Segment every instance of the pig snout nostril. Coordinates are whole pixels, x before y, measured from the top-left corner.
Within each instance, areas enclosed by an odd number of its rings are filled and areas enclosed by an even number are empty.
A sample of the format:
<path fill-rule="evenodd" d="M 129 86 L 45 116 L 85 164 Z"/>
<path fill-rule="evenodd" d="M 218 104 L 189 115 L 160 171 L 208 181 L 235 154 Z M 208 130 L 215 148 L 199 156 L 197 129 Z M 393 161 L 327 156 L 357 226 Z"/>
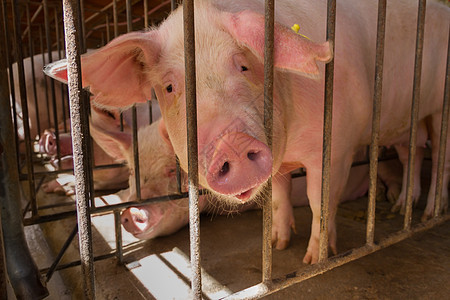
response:
<path fill-rule="evenodd" d="M 226 175 L 229 172 L 230 168 L 229 162 L 225 162 L 219 172 L 219 176 L 221 177 Z"/>
<path fill-rule="evenodd" d="M 251 151 L 247 153 L 247 158 L 252 161 L 255 161 L 258 157 L 258 152 L 252 151 Z"/>

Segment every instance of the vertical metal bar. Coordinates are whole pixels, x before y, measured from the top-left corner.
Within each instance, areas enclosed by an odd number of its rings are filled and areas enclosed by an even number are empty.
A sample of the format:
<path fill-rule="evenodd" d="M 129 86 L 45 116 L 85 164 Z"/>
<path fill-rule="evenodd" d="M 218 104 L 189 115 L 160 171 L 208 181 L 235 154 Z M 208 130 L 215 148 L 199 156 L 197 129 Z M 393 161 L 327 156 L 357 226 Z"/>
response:
<path fill-rule="evenodd" d="M 135 179 L 136 185 L 135 183 L 137 201 L 141 201 L 140 177 L 139 158 L 138 134 L 137 122 L 137 118 L 136 105 L 132 105 L 132 119 L 133 125 L 132 123 L 133 139 L 133 151 L 134 161 Z"/>
<path fill-rule="evenodd" d="M 197 114 L 196 91 L 195 58 L 195 33 L 194 10 L 194 0 L 185 0 L 183 3 L 184 44 L 185 58 L 185 66 L 186 105 L 187 133 L 188 153 L 188 179 L 189 201 L 190 246 L 190 252 L 192 276 L 191 286 L 192 290 L 192 297 L 195 299 L 201 299 L 200 246 L 200 234 L 199 217 L 198 198 L 199 194 L 198 187 L 198 158 L 197 135 Z"/>
<path fill-rule="evenodd" d="M 94 265 L 93 260 L 91 222 L 89 209 L 90 193 L 90 185 L 86 185 L 85 176 L 85 170 L 90 166 L 86 156 L 88 153 L 87 140 L 89 137 L 83 135 L 83 128 L 86 124 L 81 123 L 81 115 L 87 113 L 87 109 L 83 105 L 81 98 L 82 93 L 80 59 L 80 42 L 77 35 L 78 29 L 78 11 L 77 0 L 63 0 L 64 21 L 67 55 L 67 66 L 71 119 L 71 133 L 73 138 L 74 172 L 76 179 L 75 187 L 77 202 L 77 217 L 79 229 L 79 241 L 83 286 L 86 299 L 95 299 Z"/>
<path fill-rule="evenodd" d="M 78 0 L 78 12 L 79 16 L 78 20 L 79 24 L 79 29 L 80 31 L 79 36 L 81 37 L 80 42 L 80 46 L 81 54 L 86 52 L 86 36 L 85 38 L 86 31 L 85 27 L 84 8 L 84 0 Z"/>
<path fill-rule="evenodd" d="M 331 165 L 331 141 L 332 119 L 333 93 L 334 65 L 334 60 L 325 65 L 325 83 L 324 116 L 323 143 L 323 154 L 322 177 L 322 193 L 320 225 L 319 256 L 319 262 L 325 262 L 328 258 L 328 222 L 329 208 Z M 336 0 L 327 0 L 327 30 L 326 39 L 332 42 L 334 54 L 335 27 L 336 13 Z"/>
<path fill-rule="evenodd" d="M 31 211 L 32 209 L 32 216 L 38 215 L 37 214 L 36 193 L 35 186 L 34 169 L 32 155 L 31 135 L 29 125 L 29 119 L 26 88 L 25 81 L 25 77 L 23 59 L 23 47 L 20 32 L 20 28 L 19 9 L 16 1 L 13 1 L 13 8 L 12 13 L 14 25 L 15 46 L 16 58 L 18 70 L 18 78 L 20 86 L 20 93 L 22 109 L 25 138 L 26 163 L 27 167 L 27 175 L 29 187 L 29 194 L 32 204 Z"/>
<path fill-rule="evenodd" d="M 54 78 L 50 78 L 50 84 L 51 98 L 53 110 L 54 127 L 55 139 L 57 147 L 56 146 L 57 151 L 58 167 L 61 168 L 61 156 L 60 147 L 58 121 L 58 114 L 56 101 L 55 86 Z M 44 18 L 45 30 L 47 46 L 48 61 L 49 63 L 53 62 L 51 45 L 50 26 L 49 21 L 50 17 L 48 9 L 48 0 L 43 0 L 44 8 Z"/>
<path fill-rule="evenodd" d="M 56 42 L 58 55 L 58 59 L 62 58 L 61 54 L 60 33 L 58 16 L 57 7 L 54 8 L 55 24 Z M 62 115 L 62 119 L 64 132 L 67 132 L 66 111 L 65 102 L 64 91 L 64 87 L 61 83 L 60 85 L 61 103 Z"/>
<path fill-rule="evenodd" d="M 177 5 L 176 0 L 171 0 L 171 11 L 174 11 L 176 9 Z"/>
<path fill-rule="evenodd" d="M 105 20 L 106 24 L 106 43 L 109 43 L 110 39 L 111 40 L 110 23 L 109 15 L 107 12 L 106 14 Z"/>
<path fill-rule="evenodd" d="M 2 225 L 1 224 L 1 213 L 0 215 L 0 299 L 8 299 L 7 292 L 7 276 L 6 263 L 4 246 Z"/>
<path fill-rule="evenodd" d="M 438 165 L 436 179 L 435 205 L 434 216 L 436 217 L 440 215 L 441 205 L 441 201 L 443 186 L 443 180 L 445 157 L 446 153 L 448 125 L 450 104 L 449 100 L 450 88 L 450 30 L 449 32 L 448 46 L 447 59 L 447 67 L 446 74 L 444 95 L 443 104 L 443 109 L 441 125 L 440 139 L 438 159 Z"/>
<path fill-rule="evenodd" d="M 4 37 L 4 42 L 5 52 L 4 50 L 5 55 L 4 56 L 6 60 L 6 66 L 10 69 L 8 70 L 13 70 L 12 65 L 12 60 L 10 57 L 10 38 L 8 33 L 9 32 L 9 27 L 7 14 L 6 1 L 2 1 L 2 12 L 4 31 L 3 29 Z M 12 102 L 11 103 L 14 125 L 14 132 L 15 144 L 17 151 L 19 148 L 18 125 L 17 117 L 16 100 L 16 96 L 14 84 L 14 79 L 13 72 L 9 72 L 10 92 Z M 20 166 L 20 160 L 17 155 L 17 166 L 19 174 L 21 173 Z"/>
<path fill-rule="evenodd" d="M 386 0 L 379 0 L 378 5 L 378 11 L 377 40 L 375 66 L 375 81 L 373 103 L 372 130 L 370 149 L 370 166 L 369 199 L 367 217 L 366 240 L 367 244 L 372 245 L 374 241 L 375 221 L 376 195 L 377 179 L 378 155 L 380 123 L 382 87 L 383 71 L 384 51 L 385 28 L 386 14 Z"/>
<path fill-rule="evenodd" d="M 264 119 L 265 133 L 268 146 L 272 151 L 273 119 L 273 84 L 274 74 L 273 69 L 274 53 L 273 55 L 274 47 L 274 0 L 265 0 L 265 25 L 264 70 Z M 262 281 L 265 282 L 272 280 L 272 241 L 271 237 L 272 231 L 272 178 L 269 178 L 266 195 L 268 196 L 264 199 L 263 212 L 263 233 L 262 256 Z"/>
<path fill-rule="evenodd" d="M 36 86 L 35 70 L 34 59 L 34 53 L 32 37 L 31 30 L 31 26 L 30 13 L 29 6 L 27 3 L 26 7 L 27 25 L 29 29 L 28 31 L 29 49 L 30 57 L 31 71 L 32 79 L 33 93 L 35 105 L 36 125 L 38 135 L 39 139 L 41 135 L 40 120 L 39 112 L 40 106 L 39 108 L 38 102 Z"/>
<path fill-rule="evenodd" d="M 416 49 L 414 71 L 413 93 L 411 115 L 410 141 L 409 146 L 408 166 L 407 183 L 406 210 L 404 220 L 404 229 L 408 231 L 411 227 L 412 215 L 412 197 L 414 181 L 414 170 L 416 151 L 416 146 L 419 108 L 420 96 L 420 88 L 422 64 L 423 45 L 424 35 L 424 29 L 426 6 L 426 0 L 419 0 L 417 28 L 416 45 Z"/>
<path fill-rule="evenodd" d="M 120 264 L 123 263 L 123 248 L 122 235 L 120 212 L 119 210 L 115 210 L 114 213 L 115 230 L 116 246 L 116 255 Z"/>
<path fill-rule="evenodd" d="M 17 150 L 14 143 L 10 143 L 10 138 L 14 133 L 12 123 L 6 67 L 6 62 L 4 58 L 9 50 L 4 43 L 0 43 L 0 160 L 0 201 L 1 225 L 3 233 L 2 237 L 4 244 L 4 253 L 10 282 L 17 299 L 40 299 L 44 298 L 48 295 L 48 291 L 42 284 L 39 271 L 29 251 L 25 237 L 21 214 L 20 204 L 19 175 L 17 165 Z M 12 1 L 12 12 L 15 41 L 21 40 L 20 31 L 20 25 L 18 4 L 17 1 Z M 22 45 L 18 44 L 16 48 L 19 79 L 23 79 Z M 6 16 L 6 1 L 2 1 L 3 16 Z M 4 22 L 0 23 L 0 31 L 5 31 Z M 5 293 L 2 290 L 0 294 Z"/>
<path fill-rule="evenodd" d="M 57 255 L 54 261 L 50 267 L 46 275 L 46 282 L 49 282 L 62 258 L 66 251 L 78 232 L 78 225 L 76 224 L 66 240 L 63 245 L 61 249 Z"/>
<path fill-rule="evenodd" d="M 152 100 L 148 100 L 147 102 L 148 108 L 148 118 L 149 124 L 153 123 L 152 108 L 152 104 L 154 100 L 153 101 L 153 97 L 152 95 Z M 153 94 L 153 89 L 152 92 Z"/>
<path fill-rule="evenodd" d="M 177 193 L 180 194 L 182 193 L 182 189 L 181 174 L 181 169 L 179 159 L 177 156 L 175 156 L 176 160 L 176 173 L 177 189 Z"/>
<path fill-rule="evenodd" d="M 127 28 L 127 32 L 131 32 L 133 30 L 132 25 L 132 11 L 131 0 L 126 0 L 126 10 Z"/>
<path fill-rule="evenodd" d="M 117 4 L 117 0 L 113 0 L 113 14 L 114 32 L 114 37 L 117 37 L 119 35 L 118 30 L 118 19 Z"/>
<path fill-rule="evenodd" d="M 143 0 L 143 4 L 144 8 L 143 6 L 144 14 L 144 27 L 145 29 L 148 28 L 149 23 L 148 22 L 148 0 Z"/>
<path fill-rule="evenodd" d="M 44 83 L 46 102 L 47 118 L 48 124 L 48 128 L 50 128 L 52 127 L 51 123 L 50 105 L 49 101 L 48 92 L 47 76 L 44 76 Z M 44 65 L 46 64 L 45 54 L 45 50 L 44 46 L 43 37 L 42 26 L 39 26 L 40 49 L 41 50 L 43 66 Z"/>

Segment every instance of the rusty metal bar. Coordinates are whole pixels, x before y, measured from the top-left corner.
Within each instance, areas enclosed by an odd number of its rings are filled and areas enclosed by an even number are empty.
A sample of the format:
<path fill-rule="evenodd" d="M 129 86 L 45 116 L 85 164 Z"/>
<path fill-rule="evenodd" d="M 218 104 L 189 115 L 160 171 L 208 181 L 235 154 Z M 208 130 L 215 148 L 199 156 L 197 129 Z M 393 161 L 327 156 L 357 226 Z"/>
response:
<path fill-rule="evenodd" d="M 114 210 L 114 220 L 115 230 L 116 250 L 116 256 L 117 258 L 119 263 L 122 264 L 123 262 L 123 247 L 122 234 L 121 221 L 120 210 Z"/>
<path fill-rule="evenodd" d="M 22 110 L 24 132 L 25 134 L 25 145 L 26 161 L 28 181 L 29 191 L 29 195 L 32 202 L 32 209 L 31 209 L 33 216 L 37 214 L 36 196 L 34 170 L 32 154 L 31 136 L 29 124 L 29 118 L 25 80 L 23 57 L 23 47 L 20 35 L 20 28 L 19 9 L 16 1 L 13 1 L 13 8 L 12 12 L 14 28 L 15 44 L 15 51 L 18 70 L 18 77 L 20 89 L 20 94 Z"/>
<path fill-rule="evenodd" d="M 429 221 L 419 224 L 411 229 L 411 231 L 398 231 L 388 236 L 379 242 L 372 245 L 367 244 L 359 248 L 352 249 L 344 253 L 342 253 L 329 259 L 323 263 L 311 265 L 275 279 L 267 283 L 261 283 L 235 293 L 222 299 L 258 299 L 290 286 L 321 274 L 350 262 L 397 243 L 405 239 L 410 237 L 414 234 L 425 231 L 433 227 L 450 220 L 450 214 L 447 215 L 429 220 Z"/>
<path fill-rule="evenodd" d="M 119 35 L 118 30 L 118 17 L 117 4 L 117 0 L 113 0 L 113 15 L 114 33 L 114 37 L 117 37 Z"/>
<path fill-rule="evenodd" d="M 148 28 L 149 23 L 148 20 L 148 0 L 143 0 L 144 19 L 144 28 Z"/>
<path fill-rule="evenodd" d="M 55 83 L 53 78 L 50 78 L 50 88 L 52 105 L 53 109 L 54 129 L 57 153 L 58 164 L 58 168 L 61 168 L 61 160 L 60 143 L 59 138 L 58 117 L 56 100 L 55 87 Z M 53 61 L 51 45 L 50 29 L 50 25 L 49 21 L 50 17 L 48 9 L 48 0 L 43 0 L 44 8 L 44 17 L 45 31 L 47 47 L 48 63 L 52 63 Z"/>
<path fill-rule="evenodd" d="M 328 258 L 328 223 L 329 209 L 331 165 L 331 141 L 332 119 L 333 93 L 334 65 L 334 60 L 325 65 L 325 75 L 324 118 L 323 141 L 322 184 L 321 199 L 320 233 L 319 248 L 319 262 L 325 262 Z M 334 54 L 334 49 L 336 13 L 336 0 L 327 0 L 327 30 L 326 39 L 332 42 L 333 52 Z"/>
<path fill-rule="evenodd" d="M 78 17 L 79 26 L 80 34 L 79 32 L 80 40 L 80 46 L 81 54 L 86 52 L 86 31 L 85 27 L 84 8 L 84 0 L 78 0 L 78 4 L 77 9 L 78 7 L 78 11 L 79 19 Z"/>
<path fill-rule="evenodd" d="M 12 60 L 10 57 L 10 38 L 7 32 L 10 32 L 9 27 L 7 14 L 6 1 L 2 1 L 2 10 L 3 22 L 2 24 L 4 29 L 3 31 L 4 35 L 5 59 L 6 65 L 9 70 L 13 70 L 12 65 Z M 19 149 L 18 124 L 17 117 L 16 100 L 16 96 L 14 84 L 14 79 L 13 72 L 9 72 L 9 76 L 10 90 L 9 90 L 11 97 L 11 104 L 13 116 L 14 126 L 14 134 L 16 149 Z M 17 155 L 17 165 L 19 174 L 21 173 L 20 166 L 20 160 Z"/>
<path fill-rule="evenodd" d="M 5 57 L 9 50 L 4 43 L 0 43 L 0 163 L 0 211 L 3 243 L 0 247 L 4 247 L 4 255 L 6 259 L 6 268 L 8 272 L 9 281 L 14 290 L 15 298 L 20 299 L 42 299 L 48 296 L 48 291 L 42 284 L 40 275 L 37 267 L 31 255 L 25 238 L 24 229 L 22 222 L 20 204 L 19 175 L 17 165 L 17 150 L 14 143 L 10 142 L 11 137 L 14 133 L 12 123 L 9 89 L 8 88 L 7 69 Z M 14 34 L 16 41 L 21 39 L 19 33 L 20 24 L 18 16 L 20 15 L 17 1 L 12 1 L 12 11 Z M 19 80 L 24 77 L 23 70 L 23 65 L 21 49 L 21 43 L 16 48 L 18 59 Z M 6 16 L 6 2 L 2 1 L 3 16 Z M 3 27 L 4 23 L 0 24 L 0 31 L 6 31 Z"/>
<path fill-rule="evenodd" d="M 36 84 L 35 72 L 33 43 L 31 35 L 31 29 L 28 33 L 29 49 L 30 56 L 31 70 L 32 80 L 33 92 L 35 107 L 36 121 L 37 123 L 36 126 L 39 139 L 41 136 L 40 119 L 39 112 L 39 108 L 37 95 Z M 31 24 L 30 15 L 29 5 L 26 6 L 27 25 L 30 29 L 31 28 Z"/>
<path fill-rule="evenodd" d="M 265 133 L 268 147 L 272 150 L 273 126 L 273 105 L 274 55 L 274 12 L 275 8 L 273 0 L 265 0 L 265 30 L 264 53 L 264 121 Z M 270 281 L 272 277 L 272 193 L 272 178 L 270 178 L 266 190 L 267 197 L 264 199 L 263 210 L 263 232 L 262 255 L 262 282 Z"/>
<path fill-rule="evenodd" d="M 109 15 L 107 12 L 105 17 L 106 27 L 106 43 L 109 43 L 110 39 L 111 40 L 110 23 Z"/>
<path fill-rule="evenodd" d="M 57 255 L 54 261 L 47 272 L 46 276 L 46 282 L 49 282 L 55 271 L 62 258 L 66 251 L 78 232 L 78 225 L 76 224 L 63 245 L 61 249 Z"/>
<path fill-rule="evenodd" d="M 133 153 L 135 176 L 135 181 L 136 195 L 138 202 L 141 198 L 140 179 L 139 155 L 138 136 L 137 115 L 136 109 L 136 105 L 132 105 L 132 122 L 133 144 Z"/>
<path fill-rule="evenodd" d="M 185 57 L 185 65 L 186 107 L 188 155 L 188 178 L 189 200 L 190 248 L 190 252 L 192 276 L 191 282 L 192 294 L 193 299 L 201 299 L 202 295 L 201 289 L 200 244 L 200 235 L 198 197 L 198 157 L 197 134 L 197 114 L 196 91 L 195 46 L 194 0 L 184 0 L 183 5 L 184 45 Z"/>
<path fill-rule="evenodd" d="M 73 147 L 74 173 L 76 177 L 76 182 L 75 187 L 77 202 L 77 217 L 79 229 L 79 239 L 80 255 L 84 294 L 87 299 L 95 299 L 95 293 L 94 270 L 92 244 L 91 219 L 89 208 L 89 203 L 91 195 L 90 185 L 86 183 L 86 171 L 89 166 L 89 162 L 86 156 L 89 152 L 87 142 L 88 136 L 83 136 L 83 127 L 87 125 L 82 123 L 81 114 L 87 114 L 87 107 L 81 102 L 82 87 L 81 83 L 80 54 L 80 42 L 78 39 L 78 8 L 76 0 L 63 0 L 64 21 L 67 55 L 67 66 L 71 119 L 71 126 L 73 142 Z"/>
<path fill-rule="evenodd" d="M 44 83 L 46 102 L 47 117 L 48 123 L 48 128 L 50 128 L 52 127 L 51 122 L 50 106 L 48 94 L 48 85 L 47 76 L 44 76 Z M 39 26 L 39 31 L 40 47 L 42 58 L 43 64 L 44 66 L 46 62 L 45 57 L 45 50 L 44 46 L 43 37 L 42 26 Z"/>
<path fill-rule="evenodd" d="M 60 33 L 58 15 L 57 9 L 56 7 L 54 8 L 55 24 L 56 42 L 58 55 L 58 59 L 62 59 L 61 50 L 60 37 Z M 61 103 L 62 117 L 64 132 L 68 131 L 67 127 L 66 116 L 66 109 L 64 93 L 64 85 L 60 84 Z"/>
<path fill-rule="evenodd" d="M 419 0 L 417 28 L 416 45 L 416 49 L 414 71 L 413 93 L 411 115 L 411 122 L 409 146 L 408 165 L 407 184 L 406 207 L 404 222 L 404 230 L 411 228 L 412 216 L 412 204 L 413 206 L 412 196 L 414 184 L 414 170 L 416 151 L 417 132 L 419 111 L 420 93 L 423 47 L 426 4 L 426 0 Z"/>
<path fill-rule="evenodd" d="M 370 148 L 369 152 L 370 156 L 370 181 L 369 183 L 367 220 L 366 237 L 366 243 L 372 245 L 374 241 L 375 221 L 376 197 L 377 177 L 379 140 L 380 122 L 381 108 L 382 88 L 383 72 L 384 50 L 385 31 L 386 13 L 386 0 L 379 0 L 378 5 L 378 17 L 376 50 L 375 69 L 375 81 L 373 101 L 372 132 Z"/>
<path fill-rule="evenodd" d="M 440 140 L 438 158 L 438 163 L 436 181 L 435 204 L 434 216 L 436 217 L 440 215 L 441 208 L 441 204 L 442 190 L 448 187 L 443 187 L 443 179 L 445 159 L 447 142 L 448 142 L 447 136 L 448 128 L 449 113 L 450 105 L 449 103 L 450 87 L 450 32 L 449 30 L 448 50 L 447 55 L 447 66 L 445 82 L 445 86 L 443 104 L 443 109 L 441 125 Z"/>
<path fill-rule="evenodd" d="M 131 32 L 133 30 L 132 19 L 132 9 L 131 0 L 126 0 L 126 12 L 127 28 L 127 32 Z"/>

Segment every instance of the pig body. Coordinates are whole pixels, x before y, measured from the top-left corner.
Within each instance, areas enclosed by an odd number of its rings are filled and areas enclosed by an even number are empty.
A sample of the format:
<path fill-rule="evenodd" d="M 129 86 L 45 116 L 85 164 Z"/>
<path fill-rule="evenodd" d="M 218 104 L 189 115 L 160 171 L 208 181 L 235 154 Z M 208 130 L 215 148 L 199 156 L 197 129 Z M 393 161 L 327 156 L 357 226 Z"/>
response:
<path fill-rule="evenodd" d="M 42 54 L 33 55 L 36 88 L 33 87 L 33 73 L 31 57 L 23 59 L 24 68 L 25 82 L 30 131 L 30 135 L 31 139 L 35 139 L 36 135 L 43 133 L 45 128 L 54 128 L 58 125 L 54 125 L 54 115 L 52 101 L 50 79 L 46 77 L 43 71 L 44 63 Z M 25 139 L 23 117 L 21 103 L 20 88 L 18 75 L 17 62 L 12 65 L 13 70 L 14 82 L 15 100 L 17 109 L 18 125 L 18 135 L 20 140 Z M 57 104 L 57 112 L 58 122 L 63 121 L 63 117 L 61 88 L 62 83 L 55 81 L 55 100 Z M 57 59 L 57 52 L 52 52 L 53 59 Z M 66 101 L 66 110 L 68 106 L 68 101 Z"/>
<path fill-rule="evenodd" d="M 97 166 L 121 163 L 125 161 L 132 139 L 132 117 L 131 108 L 122 112 L 123 120 L 123 130 L 120 129 L 120 110 L 115 109 L 107 111 L 96 107 L 91 105 L 90 132 L 93 139 L 93 143 L 94 165 Z M 121 189 L 128 187 L 129 171 L 128 165 L 110 169 L 93 169 L 94 190 Z M 58 160 L 56 156 L 57 151 L 56 146 L 56 135 L 50 130 L 45 130 L 39 142 L 40 152 L 52 156 L 51 163 L 55 168 L 59 167 Z M 72 142 L 70 133 L 59 134 L 61 162 L 61 169 L 69 169 L 73 167 L 72 152 Z M 150 122 L 149 116 L 150 112 L 148 103 L 136 104 L 136 118 L 138 128 L 143 127 Z M 63 192 L 67 194 L 73 194 L 74 189 L 64 189 L 59 182 L 58 178 L 43 185 L 44 192 Z M 158 105 L 154 101 L 150 104 L 152 108 L 152 118 L 156 119 L 160 118 L 160 113 Z M 123 141 L 121 144 L 117 140 Z M 127 148 L 122 147 L 127 144 Z"/>
<path fill-rule="evenodd" d="M 141 198 L 145 199 L 167 195 L 177 194 L 175 174 L 176 164 L 174 151 L 168 144 L 164 142 L 158 130 L 160 120 L 155 123 L 144 127 L 139 130 L 140 179 Z M 130 207 L 122 212 L 121 219 L 122 224 L 126 230 L 141 239 L 148 239 L 171 234 L 188 224 L 189 220 L 189 199 L 183 199 L 152 203 L 140 206 Z M 349 180 L 342 197 L 342 201 L 354 200 L 366 194 L 369 186 L 368 165 L 356 166 L 350 171 Z M 228 205 L 215 201 L 214 196 L 199 196 L 199 212 L 204 213 L 225 214 L 241 212 L 251 209 L 257 209 L 258 205 L 254 202 L 241 204 Z M 397 197 L 401 186 L 401 168 L 399 163 L 395 161 L 380 162 L 379 173 L 381 178 L 388 188 L 387 194 L 392 193 Z M 289 173 L 283 179 L 287 184 L 279 184 L 292 190 L 283 192 L 290 195 L 291 205 L 295 207 L 308 205 L 305 177 L 296 178 L 291 180 Z M 132 150 L 125 156 L 131 169 L 129 181 L 129 189 L 123 195 L 122 201 L 136 201 L 136 192 L 135 175 Z M 186 175 L 182 172 L 182 182 L 186 182 Z M 183 183 L 182 191 L 188 190 Z M 123 148 L 127 148 L 131 150 L 129 146 L 119 146 Z M 274 217 L 279 222 L 284 220 Z M 121 143 L 123 139 L 115 141 Z M 280 211 L 274 208 L 275 212 Z"/>
<path fill-rule="evenodd" d="M 307 193 L 313 214 L 311 235 L 304 263 L 314 263 L 318 261 L 322 172 L 322 154 L 324 97 L 323 64 L 331 60 L 334 53 L 334 103 L 332 124 L 331 171 L 328 241 L 332 250 L 336 254 L 336 239 L 335 216 L 337 207 L 347 182 L 353 157 L 359 148 L 370 143 L 374 73 L 377 10 L 376 1 L 339 1 L 337 5 L 336 41 L 333 54 L 330 42 L 315 43 L 288 29 L 295 23 L 300 23 L 301 33 L 314 41 L 323 41 L 325 37 L 326 1 L 277 1 L 275 20 L 273 149 L 268 148 L 263 127 L 263 54 L 264 34 L 263 1 L 197 1 L 195 5 L 197 94 L 198 116 L 199 179 L 202 186 L 229 202 L 246 202 L 257 197 L 270 175 L 274 175 L 273 200 L 280 209 L 274 212 L 273 238 L 280 249 L 290 240 L 290 228 L 293 223 L 292 209 L 282 176 L 299 167 L 307 169 Z M 178 8 L 158 29 L 143 33 L 132 33 L 119 37 L 97 52 L 83 57 L 83 84 L 90 86 L 96 102 L 106 106 L 125 106 L 135 102 L 141 102 L 150 97 L 150 87 L 154 88 L 159 101 L 164 122 L 160 127 L 163 136 L 170 140 L 183 168 L 187 167 L 182 9 Z M 404 142 L 404 137 L 410 126 L 410 104 L 412 97 L 413 73 L 417 16 L 417 7 L 408 0 L 390 2 L 387 7 L 387 14 L 380 141 L 381 145 L 395 145 Z M 428 2 L 426 20 L 419 121 L 428 117 L 433 119 L 440 115 L 442 104 L 449 18 L 449 9 L 434 2 Z M 437 139 L 435 132 L 431 132 L 432 145 Z"/>

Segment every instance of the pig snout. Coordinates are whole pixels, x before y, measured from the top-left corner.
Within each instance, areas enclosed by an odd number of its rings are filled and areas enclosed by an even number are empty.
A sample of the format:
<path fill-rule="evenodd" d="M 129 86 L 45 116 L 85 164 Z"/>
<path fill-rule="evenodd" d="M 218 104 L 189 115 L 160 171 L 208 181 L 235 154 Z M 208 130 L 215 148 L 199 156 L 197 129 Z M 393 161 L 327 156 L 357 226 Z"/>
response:
<path fill-rule="evenodd" d="M 150 208 L 143 207 L 130 207 L 123 211 L 121 215 L 121 223 L 126 230 L 138 238 L 145 238 L 145 236 L 151 233 L 155 226 L 157 226 L 164 212 L 159 212 L 159 211 L 152 213 Z"/>
<path fill-rule="evenodd" d="M 56 137 L 54 132 L 53 131 L 45 130 L 41 137 L 39 141 L 39 150 L 41 153 L 45 153 L 49 155 L 55 155 L 56 153 Z"/>
<path fill-rule="evenodd" d="M 45 130 L 41 137 L 39 141 L 39 151 L 48 155 L 52 156 L 57 154 L 57 149 L 56 136 L 54 131 L 49 130 Z M 72 154 L 72 142 L 70 134 L 65 133 L 59 135 L 60 156 L 65 156 Z"/>
<path fill-rule="evenodd" d="M 209 165 L 206 176 L 206 180 L 210 188 L 217 193 L 237 198 L 240 202 L 245 202 L 253 197 L 257 192 L 258 187 L 268 179 L 271 173 L 272 167 L 272 157 L 271 152 L 267 145 L 244 133 L 237 132 L 225 134 L 217 142 L 214 152 L 211 156 Z"/>

